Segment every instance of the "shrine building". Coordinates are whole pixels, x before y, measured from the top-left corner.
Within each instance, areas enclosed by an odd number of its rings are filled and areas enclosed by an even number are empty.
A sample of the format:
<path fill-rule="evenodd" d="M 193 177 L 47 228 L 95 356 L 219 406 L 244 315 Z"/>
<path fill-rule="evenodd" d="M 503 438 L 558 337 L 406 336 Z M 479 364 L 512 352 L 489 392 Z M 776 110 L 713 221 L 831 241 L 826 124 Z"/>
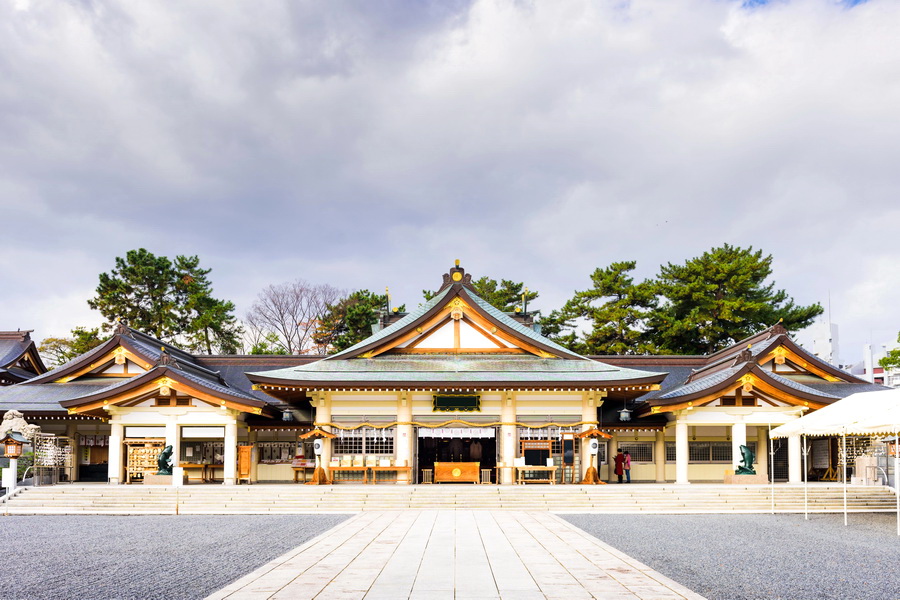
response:
<path fill-rule="evenodd" d="M 619 448 L 631 453 L 633 482 L 720 482 L 735 467 L 741 444 L 754 450 L 757 470 L 779 481 L 802 481 L 800 438 L 770 443 L 768 430 L 850 394 L 877 388 L 807 353 L 779 324 L 709 356 L 579 356 L 541 335 L 539 325 L 524 310 L 506 314 L 477 296 L 468 273 L 457 264 L 431 299 L 409 313 L 387 312 L 374 327 L 371 337 L 330 356 L 196 356 L 119 323 L 106 343 L 47 373 L 31 344 L 18 340 L 17 357 L 0 371 L 18 379 L 0 389 L 0 414 L 15 409 L 46 432 L 56 434 L 71 458 L 62 480 L 137 483 L 156 470 L 156 458 L 164 446 L 172 446 L 175 483 L 299 482 L 310 476 L 314 461 L 313 438 L 321 438 L 321 464 L 332 482 L 401 483 L 579 483 L 592 463 L 603 480 L 615 481 L 610 458 Z M 832 465 L 835 447 L 820 444 L 813 448 L 813 463 Z M 594 458 L 582 434 L 603 435 Z"/>

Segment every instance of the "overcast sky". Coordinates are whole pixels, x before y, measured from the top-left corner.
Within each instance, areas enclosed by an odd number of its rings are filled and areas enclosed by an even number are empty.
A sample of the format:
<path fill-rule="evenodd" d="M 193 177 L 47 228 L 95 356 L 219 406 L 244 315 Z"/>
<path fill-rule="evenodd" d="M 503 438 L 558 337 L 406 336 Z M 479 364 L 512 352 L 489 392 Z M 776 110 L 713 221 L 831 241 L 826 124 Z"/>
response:
<path fill-rule="evenodd" d="M 197 254 L 212 273 L 216 296 L 234 301 L 242 317 L 262 287 L 296 278 L 348 288 L 390 289 L 396 303 L 418 304 L 422 288 L 435 288 L 456 257 L 472 275 L 519 280 L 541 293 L 536 307 L 549 310 L 588 285 L 591 270 L 617 260 L 638 260 L 638 278 L 654 276 L 663 262 L 680 263 L 726 241 L 774 254 L 774 280 L 800 303 L 831 301 L 832 320 L 839 324 L 843 361 L 860 360 L 864 343 L 893 342 L 900 327 L 900 35 L 900 1 L 875 0 L 858 4 L 828 0 L 792 0 L 768 3 L 715 0 L 584 0 L 387 2 L 134 2 L 0 0 L 0 329 L 34 329 L 37 340 L 101 321 L 86 305 L 102 273 L 129 249 L 143 247 L 162 255 Z"/>

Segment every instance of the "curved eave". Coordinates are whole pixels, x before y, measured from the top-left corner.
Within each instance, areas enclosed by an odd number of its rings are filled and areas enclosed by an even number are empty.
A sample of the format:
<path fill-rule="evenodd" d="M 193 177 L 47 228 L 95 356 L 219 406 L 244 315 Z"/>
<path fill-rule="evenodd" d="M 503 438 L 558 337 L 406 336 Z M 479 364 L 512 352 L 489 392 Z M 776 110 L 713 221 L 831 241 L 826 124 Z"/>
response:
<path fill-rule="evenodd" d="M 487 320 L 508 334 L 517 338 L 521 336 L 520 332 L 514 330 L 482 308 L 472 297 L 464 287 L 459 288 L 458 295 L 464 298 L 471 308 L 483 318 Z M 565 359 L 575 360 L 579 359 L 584 360 L 588 359 L 577 354 L 565 351 L 561 352 L 559 348 L 555 348 L 544 343 L 537 339 L 529 337 L 527 340 L 527 344 L 534 346 L 549 354 L 558 358 Z"/>
<path fill-rule="evenodd" d="M 219 390 L 203 386 L 197 382 L 182 375 L 178 370 L 167 367 L 158 367 L 133 378 L 124 383 L 105 388 L 95 393 L 77 398 L 60 402 L 61 406 L 72 411 L 90 410 L 101 409 L 104 404 L 112 404 L 133 399 L 137 395 L 148 393 L 159 387 L 162 379 L 170 379 L 170 386 L 177 391 L 203 399 L 215 399 L 220 401 L 221 405 L 260 415 L 264 411 L 269 411 L 268 405 L 260 400 L 247 398 L 237 395 L 223 393 Z"/>
<path fill-rule="evenodd" d="M 802 357 L 810 363 L 817 369 L 829 374 L 843 382 L 848 383 L 870 383 L 850 374 L 811 354 L 796 343 L 789 336 L 785 335 L 781 343 L 792 351 L 797 357 Z M 772 349 L 768 352 L 759 356 L 766 357 L 766 362 L 768 362 Z M 809 368 L 809 365 L 800 365 Z"/>
<path fill-rule="evenodd" d="M 274 391 L 341 390 L 406 390 L 411 389 L 434 390 L 458 389 L 492 391 L 498 391 L 524 389 L 553 390 L 624 390 L 649 391 L 655 388 L 664 376 L 655 374 L 650 377 L 617 381 L 607 381 L 587 380 L 562 382 L 544 381 L 507 381 L 501 380 L 491 381 L 411 380 L 371 381 L 349 380 L 340 381 L 332 380 L 313 380 L 293 381 L 256 375 L 248 376 L 254 383 L 256 388 L 267 393 Z"/>
<path fill-rule="evenodd" d="M 820 395 L 785 385 L 780 381 L 772 377 L 756 363 L 747 363 L 726 380 L 694 392 L 669 398 L 654 398 L 647 401 L 639 416 L 654 414 L 698 406 L 702 406 L 743 385 L 745 376 L 751 375 L 755 380 L 752 385 L 760 388 L 761 392 L 766 393 L 763 388 L 768 387 L 775 389 L 781 394 L 780 398 L 787 402 L 796 399 L 796 404 L 816 408 L 820 408 L 837 400 L 837 398 L 826 394 Z"/>
<path fill-rule="evenodd" d="M 457 296 L 463 299 L 470 308 L 481 317 L 491 323 L 510 337 L 522 340 L 523 344 L 537 348 L 551 356 L 568 360 L 586 359 L 579 355 L 548 345 L 537 339 L 530 337 L 523 339 L 521 333 L 483 309 L 467 290 L 463 284 L 453 284 L 450 289 L 443 298 L 428 310 L 414 320 L 386 335 L 381 336 L 369 343 L 356 347 L 350 352 L 345 351 L 325 358 L 322 360 L 337 360 L 355 358 L 388 345 L 423 324 L 428 322 L 446 308 L 447 304 Z"/>

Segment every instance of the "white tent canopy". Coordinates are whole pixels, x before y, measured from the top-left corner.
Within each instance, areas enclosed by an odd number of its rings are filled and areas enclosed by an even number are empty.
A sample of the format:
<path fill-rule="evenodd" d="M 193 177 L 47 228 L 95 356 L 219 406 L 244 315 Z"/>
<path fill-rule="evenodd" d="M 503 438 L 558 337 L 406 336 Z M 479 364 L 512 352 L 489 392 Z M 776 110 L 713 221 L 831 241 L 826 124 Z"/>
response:
<path fill-rule="evenodd" d="M 794 435 L 821 436 L 842 435 L 865 435 L 884 436 L 900 434 L 900 388 L 887 390 L 856 393 L 803 417 L 780 426 L 771 431 L 771 436 L 776 438 L 787 437 Z"/>
<path fill-rule="evenodd" d="M 900 388 L 887 390 L 856 393 L 803 417 L 773 429 L 769 437 L 776 438 L 799 435 L 808 436 L 841 436 L 846 453 L 846 435 L 877 436 L 900 435 Z M 900 535 L 900 453 L 894 453 L 894 485 L 897 502 L 897 534 Z M 847 525 L 846 470 L 842 468 L 842 476 L 844 483 L 844 521 Z"/>

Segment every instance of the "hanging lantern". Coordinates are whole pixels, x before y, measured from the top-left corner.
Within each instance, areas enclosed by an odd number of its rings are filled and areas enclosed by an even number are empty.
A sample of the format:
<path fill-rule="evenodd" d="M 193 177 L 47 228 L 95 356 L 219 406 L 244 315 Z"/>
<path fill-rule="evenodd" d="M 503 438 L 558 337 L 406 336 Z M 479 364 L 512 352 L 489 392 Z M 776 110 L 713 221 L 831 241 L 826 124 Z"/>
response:
<path fill-rule="evenodd" d="M 23 447 L 27 439 L 19 433 L 10 431 L 0 442 L 4 449 L 5 458 L 13 459 L 17 459 L 22 455 Z"/>

